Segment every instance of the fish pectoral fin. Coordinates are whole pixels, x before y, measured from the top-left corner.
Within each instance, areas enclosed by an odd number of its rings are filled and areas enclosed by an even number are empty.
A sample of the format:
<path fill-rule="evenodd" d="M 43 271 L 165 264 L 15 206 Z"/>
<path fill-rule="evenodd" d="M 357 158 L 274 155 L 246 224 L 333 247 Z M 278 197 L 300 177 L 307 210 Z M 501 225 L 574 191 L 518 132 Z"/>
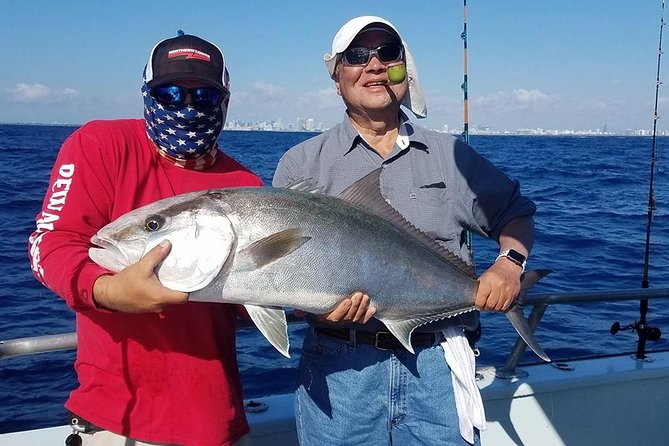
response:
<path fill-rule="evenodd" d="M 542 359 L 547 362 L 551 362 L 551 360 L 539 344 L 534 334 L 530 328 L 523 314 L 521 305 L 514 303 L 510 308 L 506 310 L 505 314 L 519 335 L 528 346 Z"/>
<path fill-rule="evenodd" d="M 289 358 L 289 342 L 286 318 L 284 310 L 279 308 L 271 308 L 253 305 L 244 305 L 250 317 L 258 329 L 264 336 L 280 353 Z"/>
<path fill-rule="evenodd" d="M 296 250 L 312 238 L 305 235 L 303 229 L 299 228 L 291 228 L 274 234 L 254 242 L 239 252 L 240 267 L 244 269 L 258 269 L 279 259 L 286 256 Z"/>

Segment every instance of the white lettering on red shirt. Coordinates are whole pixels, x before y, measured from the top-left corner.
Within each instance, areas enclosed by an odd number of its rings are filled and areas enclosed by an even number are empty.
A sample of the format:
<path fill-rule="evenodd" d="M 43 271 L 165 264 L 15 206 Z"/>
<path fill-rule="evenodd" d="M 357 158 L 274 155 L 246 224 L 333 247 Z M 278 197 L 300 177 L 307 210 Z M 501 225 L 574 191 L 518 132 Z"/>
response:
<path fill-rule="evenodd" d="M 65 206 L 67 194 L 69 192 L 75 168 L 74 164 L 67 164 L 60 166 L 58 172 L 59 177 L 53 183 L 50 188 L 51 194 L 45 208 L 53 212 L 47 212 L 44 208 L 36 221 L 36 229 L 31 235 L 29 239 L 30 246 L 31 266 L 38 278 L 43 281 L 43 277 L 44 271 L 40 264 L 40 251 L 39 246 L 44 236 L 49 232 L 54 230 L 54 225 L 60 218 L 60 214 Z"/>

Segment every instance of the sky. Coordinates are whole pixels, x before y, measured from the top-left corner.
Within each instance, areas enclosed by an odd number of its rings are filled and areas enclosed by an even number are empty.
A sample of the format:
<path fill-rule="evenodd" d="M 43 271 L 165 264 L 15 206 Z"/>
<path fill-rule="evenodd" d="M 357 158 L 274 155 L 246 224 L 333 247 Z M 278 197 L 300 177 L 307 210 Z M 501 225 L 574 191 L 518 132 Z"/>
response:
<path fill-rule="evenodd" d="M 227 1 L 119 0 L 0 0 L 0 122 L 80 124 L 90 120 L 141 117 L 141 73 L 153 46 L 162 39 L 175 36 L 178 29 L 211 40 L 223 50 L 230 71 L 232 96 L 227 120 L 295 122 L 297 118 L 311 118 L 329 128 L 342 120 L 344 107 L 324 66 L 322 55 L 330 50 L 333 35 L 348 19 L 361 15 L 378 15 L 395 24 L 414 56 L 428 105 L 428 117 L 419 123 L 433 129 L 460 128 L 463 122 L 463 7 L 463 0 L 372 1 L 368 0 Z M 507 131 L 530 128 L 592 130 L 605 128 L 614 132 L 652 128 L 656 84 L 662 0 L 485 0 L 467 1 L 469 125 Z M 660 85 L 657 130 L 669 131 L 669 90 Z M 669 60 L 661 59 L 660 80 L 664 77 Z"/>

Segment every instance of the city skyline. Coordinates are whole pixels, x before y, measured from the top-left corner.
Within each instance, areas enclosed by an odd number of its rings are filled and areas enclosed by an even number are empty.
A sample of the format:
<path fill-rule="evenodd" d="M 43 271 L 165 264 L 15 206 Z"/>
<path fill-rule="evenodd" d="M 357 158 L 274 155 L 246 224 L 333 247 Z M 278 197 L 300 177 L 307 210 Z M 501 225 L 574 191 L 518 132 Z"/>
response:
<path fill-rule="evenodd" d="M 463 121 L 463 39 L 463 2 L 417 2 L 409 12 L 400 0 L 375 1 L 363 0 L 345 5 L 303 1 L 274 3 L 251 0 L 243 3 L 199 2 L 193 14 L 173 14 L 183 8 L 182 1 L 164 0 L 158 8 L 152 2 L 73 0 L 67 9 L 57 3 L 32 0 L 3 0 L 0 4 L 0 23 L 7 37 L 0 42 L 4 62 L 0 68 L 0 122 L 31 122 L 80 124 L 90 120 L 141 117 L 140 75 L 151 47 L 161 39 L 175 35 L 178 29 L 201 36 L 221 45 L 230 69 L 232 94 L 228 119 L 248 122 L 277 121 L 289 123 L 306 116 L 328 129 L 343 118 L 344 108 L 321 58 L 330 48 L 332 36 L 345 21 L 356 15 L 373 14 L 385 17 L 399 28 L 417 63 L 428 106 L 428 118 L 417 123 L 437 130 L 460 128 Z M 638 2 L 611 0 L 544 2 L 521 0 L 506 4 L 469 0 L 468 5 L 468 72 L 469 124 L 501 131 L 521 129 L 563 129 L 586 130 L 607 129 L 616 134 L 652 127 L 658 55 L 658 37 L 661 13 L 660 1 Z M 663 119 L 669 100 L 669 93 L 661 86 L 658 99 L 658 131 L 669 131 L 669 121 Z M 309 11 L 308 21 L 303 19 L 305 10 Z"/>
<path fill-rule="evenodd" d="M 543 135 L 558 136 L 563 135 L 586 136 L 590 135 L 607 136 L 652 136 L 653 131 L 649 129 L 626 129 L 621 132 L 613 132 L 608 130 L 606 123 L 602 128 L 588 129 L 554 129 L 546 128 L 494 129 L 484 125 L 475 125 L 469 128 L 470 135 Z M 313 118 L 297 118 L 295 122 L 284 124 L 281 119 L 274 120 L 252 121 L 234 120 L 226 122 L 224 129 L 229 130 L 281 131 L 296 131 L 319 132 L 328 130 L 321 121 L 317 124 Z M 458 135 L 463 134 L 463 128 L 450 128 L 445 124 L 441 129 L 432 128 L 431 130 Z M 656 132 L 656 136 L 669 136 L 669 131 L 661 130 Z"/>
<path fill-rule="evenodd" d="M 609 131 L 606 124 L 603 128 L 587 129 L 571 129 L 535 128 L 497 129 L 484 125 L 474 125 L 469 128 L 469 135 L 520 135 L 543 136 L 653 136 L 653 129 L 634 129 L 628 128 L 621 132 Z M 259 131 L 318 132 L 327 131 L 330 127 L 325 127 L 323 122 L 317 122 L 312 118 L 297 118 L 294 123 L 290 122 L 285 125 L 281 119 L 272 120 L 246 121 L 239 119 L 227 120 L 224 126 L 224 130 L 243 131 Z M 82 123 L 53 123 L 31 122 L 0 122 L 0 125 L 34 125 L 57 126 L 78 126 Z M 428 128 L 437 132 L 448 133 L 458 136 L 462 136 L 464 128 L 449 128 L 447 124 L 440 128 Z M 656 130 L 656 136 L 669 136 L 669 130 Z"/>

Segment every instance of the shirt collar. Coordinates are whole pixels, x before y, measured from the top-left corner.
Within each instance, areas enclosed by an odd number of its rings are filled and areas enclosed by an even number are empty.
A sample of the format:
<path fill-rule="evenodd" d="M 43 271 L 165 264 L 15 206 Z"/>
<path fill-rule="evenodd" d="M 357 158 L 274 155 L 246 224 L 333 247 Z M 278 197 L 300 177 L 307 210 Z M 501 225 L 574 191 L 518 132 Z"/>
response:
<path fill-rule="evenodd" d="M 345 111 L 341 127 L 340 128 L 340 139 L 344 144 L 338 147 L 341 151 L 342 156 L 347 154 L 356 147 L 359 142 L 364 140 L 360 136 L 355 128 L 352 124 L 350 119 Z"/>
<path fill-rule="evenodd" d="M 420 126 L 416 127 L 401 109 L 399 113 L 400 125 L 399 133 L 396 144 L 401 152 L 410 147 L 413 147 L 429 153 L 425 131 Z M 352 124 L 346 112 L 339 130 L 340 134 L 339 137 L 343 144 L 338 148 L 343 156 L 352 151 L 359 143 L 364 141 Z"/>
<path fill-rule="evenodd" d="M 400 119 L 400 123 L 399 130 L 396 142 L 396 145 L 399 147 L 400 151 L 408 148 L 410 144 L 409 133 L 413 134 L 413 129 L 409 122 L 407 117 L 401 112 Z"/>
<path fill-rule="evenodd" d="M 400 129 L 396 144 L 401 152 L 410 147 L 412 147 L 429 153 L 425 129 L 419 126 L 414 125 L 404 111 L 400 110 Z M 344 112 L 344 118 L 339 129 L 339 139 L 342 143 L 338 148 L 343 156 L 352 151 L 359 143 L 364 141 L 351 122 L 351 120 L 346 112 Z M 391 157 L 395 156 L 391 154 Z"/>
<path fill-rule="evenodd" d="M 420 126 L 417 126 L 412 123 L 404 112 L 400 109 L 400 133 L 398 136 L 398 145 L 402 150 L 410 146 L 429 153 L 428 139 L 426 129 Z M 400 140 L 400 138 L 407 141 L 406 143 Z M 405 146 L 400 144 L 406 144 Z"/>

